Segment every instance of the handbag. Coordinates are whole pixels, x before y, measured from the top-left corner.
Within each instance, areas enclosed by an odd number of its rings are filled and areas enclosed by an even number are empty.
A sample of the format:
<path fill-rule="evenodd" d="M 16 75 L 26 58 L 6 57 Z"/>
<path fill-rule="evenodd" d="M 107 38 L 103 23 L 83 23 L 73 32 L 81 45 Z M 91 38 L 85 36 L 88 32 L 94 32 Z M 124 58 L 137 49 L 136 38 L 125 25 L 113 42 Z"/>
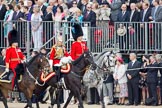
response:
<path fill-rule="evenodd" d="M 115 93 L 119 93 L 120 91 L 120 87 L 118 81 L 116 81 L 115 84 L 114 88 L 115 86 L 114 91 Z"/>

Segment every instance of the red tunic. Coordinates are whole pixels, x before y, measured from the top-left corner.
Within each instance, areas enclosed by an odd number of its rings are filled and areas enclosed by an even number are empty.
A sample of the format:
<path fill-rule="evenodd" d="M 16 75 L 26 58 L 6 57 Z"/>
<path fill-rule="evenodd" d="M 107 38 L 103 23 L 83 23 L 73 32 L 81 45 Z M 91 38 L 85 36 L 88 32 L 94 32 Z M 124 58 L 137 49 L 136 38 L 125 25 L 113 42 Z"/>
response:
<path fill-rule="evenodd" d="M 58 47 L 61 48 L 62 52 L 63 50 L 63 56 L 61 53 L 60 56 L 61 57 L 56 57 L 56 51 L 58 51 L 56 46 L 54 45 L 51 49 L 50 56 L 50 60 L 53 60 L 53 65 L 58 64 L 60 63 L 60 59 L 64 56 L 68 57 L 67 56 L 69 55 L 65 48 L 66 47 Z M 57 53 L 57 56 L 58 56 L 59 53 Z"/>
<path fill-rule="evenodd" d="M 11 68 L 14 74 L 14 77 L 12 79 L 12 88 L 13 90 L 15 84 L 14 81 L 15 83 L 16 74 L 15 69 L 18 64 L 22 62 L 20 61 L 26 58 L 25 57 L 19 48 L 11 47 L 9 47 L 6 51 L 6 66 L 9 66 L 10 70 Z"/>
<path fill-rule="evenodd" d="M 9 47 L 6 51 L 6 63 L 10 64 L 9 65 L 10 70 L 11 69 L 15 69 L 17 65 L 17 64 L 21 63 L 21 59 L 22 61 L 25 57 L 19 48 Z"/>
<path fill-rule="evenodd" d="M 71 49 L 71 53 L 70 54 L 73 60 L 75 60 L 83 54 L 84 52 L 88 50 L 88 49 L 85 42 L 78 42 L 76 41 L 72 43 Z"/>

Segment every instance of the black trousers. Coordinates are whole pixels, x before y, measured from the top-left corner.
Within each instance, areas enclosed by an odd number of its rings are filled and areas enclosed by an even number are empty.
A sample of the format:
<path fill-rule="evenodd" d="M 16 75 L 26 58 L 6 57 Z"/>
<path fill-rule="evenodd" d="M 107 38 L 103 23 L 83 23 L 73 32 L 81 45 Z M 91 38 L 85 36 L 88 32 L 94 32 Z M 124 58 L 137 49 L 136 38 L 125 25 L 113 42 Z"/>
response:
<path fill-rule="evenodd" d="M 157 91 L 157 83 L 152 83 L 148 82 L 148 86 L 149 98 L 152 98 L 156 101 L 155 102 L 154 104 L 158 104 L 158 100 Z"/>
<path fill-rule="evenodd" d="M 132 81 L 128 81 L 127 85 L 128 83 L 128 99 L 130 104 L 139 104 L 139 97 L 140 99 L 139 95 L 140 97 L 139 90 L 139 84 Z"/>
<path fill-rule="evenodd" d="M 161 103 L 162 105 L 162 77 L 161 75 L 160 84 L 160 91 Z"/>

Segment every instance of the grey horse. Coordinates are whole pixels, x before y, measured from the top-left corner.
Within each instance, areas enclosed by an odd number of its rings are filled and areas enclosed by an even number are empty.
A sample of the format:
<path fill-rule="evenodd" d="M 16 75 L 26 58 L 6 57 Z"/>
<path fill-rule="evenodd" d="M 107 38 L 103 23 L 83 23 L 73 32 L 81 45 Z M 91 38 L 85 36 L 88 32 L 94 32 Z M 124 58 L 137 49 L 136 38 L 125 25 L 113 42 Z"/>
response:
<path fill-rule="evenodd" d="M 105 108 L 105 104 L 104 103 L 102 90 L 103 80 L 104 82 L 103 76 L 111 74 L 113 74 L 115 66 L 115 60 L 116 62 L 115 56 L 116 54 L 112 51 L 106 51 L 102 53 L 95 57 L 94 56 L 94 60 L 97 65 L 97 69 L 95 70 L 90 70 L 87 72 L 85 74 L 83 78 L 83 82 L 86 87 L 88 88 L 95 87 L 97 90 L 100 97 L 100 101 L 101 101 L 102 108 Z"/>

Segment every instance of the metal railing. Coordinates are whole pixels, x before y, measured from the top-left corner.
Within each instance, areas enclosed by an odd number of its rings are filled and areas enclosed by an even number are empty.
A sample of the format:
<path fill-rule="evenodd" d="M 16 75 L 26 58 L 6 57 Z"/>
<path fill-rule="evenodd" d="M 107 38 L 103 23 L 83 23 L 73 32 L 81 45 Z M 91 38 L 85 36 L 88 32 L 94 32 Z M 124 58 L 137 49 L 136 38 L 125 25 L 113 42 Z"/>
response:
<path fill-rule="evenodd" d="M 125 22 L 121 23 L 116 23 L 113 25 L 109 25 L 108 21 L 99 21 L 96 23 L 98 27 L 91 27 L 90 23 L 86 22 L 80 23 L 82 27 L 84 34 L 84 40 L 86 41 L 89 48 L 93 53 L 99 53 L 103 51 L 108 48 L 118 49 L 122 52 L 123 51 L 140 51 L 143 53 L 147 54 L 151 51 L 161 51 L 162 49 L 162 32 L 161 27 L 162 29 L 162 23 L 138 23 L 140 22 L 134 23 L 127 23 Z M 8 47 L 8 37 L 7 35 L 8 31 L 6 30 L 11 30 L 13 27 L 13 23 L 18 31 L 19 37 L 19 46 L 23 51 L 27 53 L 28 57 L 30 54 L 30 50 L 33 49 L 37 50 L 41 47 L 45 47 L 46 49 L 50 50 L 51 48 L 55 43 L 56 38 L 58 35 L 62 35 L 65 45 L 67 50 L 70 51 L 71 45 L 73 41 L 72 35 L 71 32 L 71 27 L 73 23 L 74 22 L 68 22 L 64 21 L 60 22 L 38 22 L 37 23 L 31 22 L 15 21 L 9 22 L 4 27 L 4 22 L 0 20 L 0 49 Z M 36 24 L 40 23 L 40 32 L 34 35 L 32 28 L 32 26 L 38 25 Z M 34 39 L 38 39 L 38 47 L 35 47 L 37 43 L 33 39 L 34 36 L 38 36 Z"/>

